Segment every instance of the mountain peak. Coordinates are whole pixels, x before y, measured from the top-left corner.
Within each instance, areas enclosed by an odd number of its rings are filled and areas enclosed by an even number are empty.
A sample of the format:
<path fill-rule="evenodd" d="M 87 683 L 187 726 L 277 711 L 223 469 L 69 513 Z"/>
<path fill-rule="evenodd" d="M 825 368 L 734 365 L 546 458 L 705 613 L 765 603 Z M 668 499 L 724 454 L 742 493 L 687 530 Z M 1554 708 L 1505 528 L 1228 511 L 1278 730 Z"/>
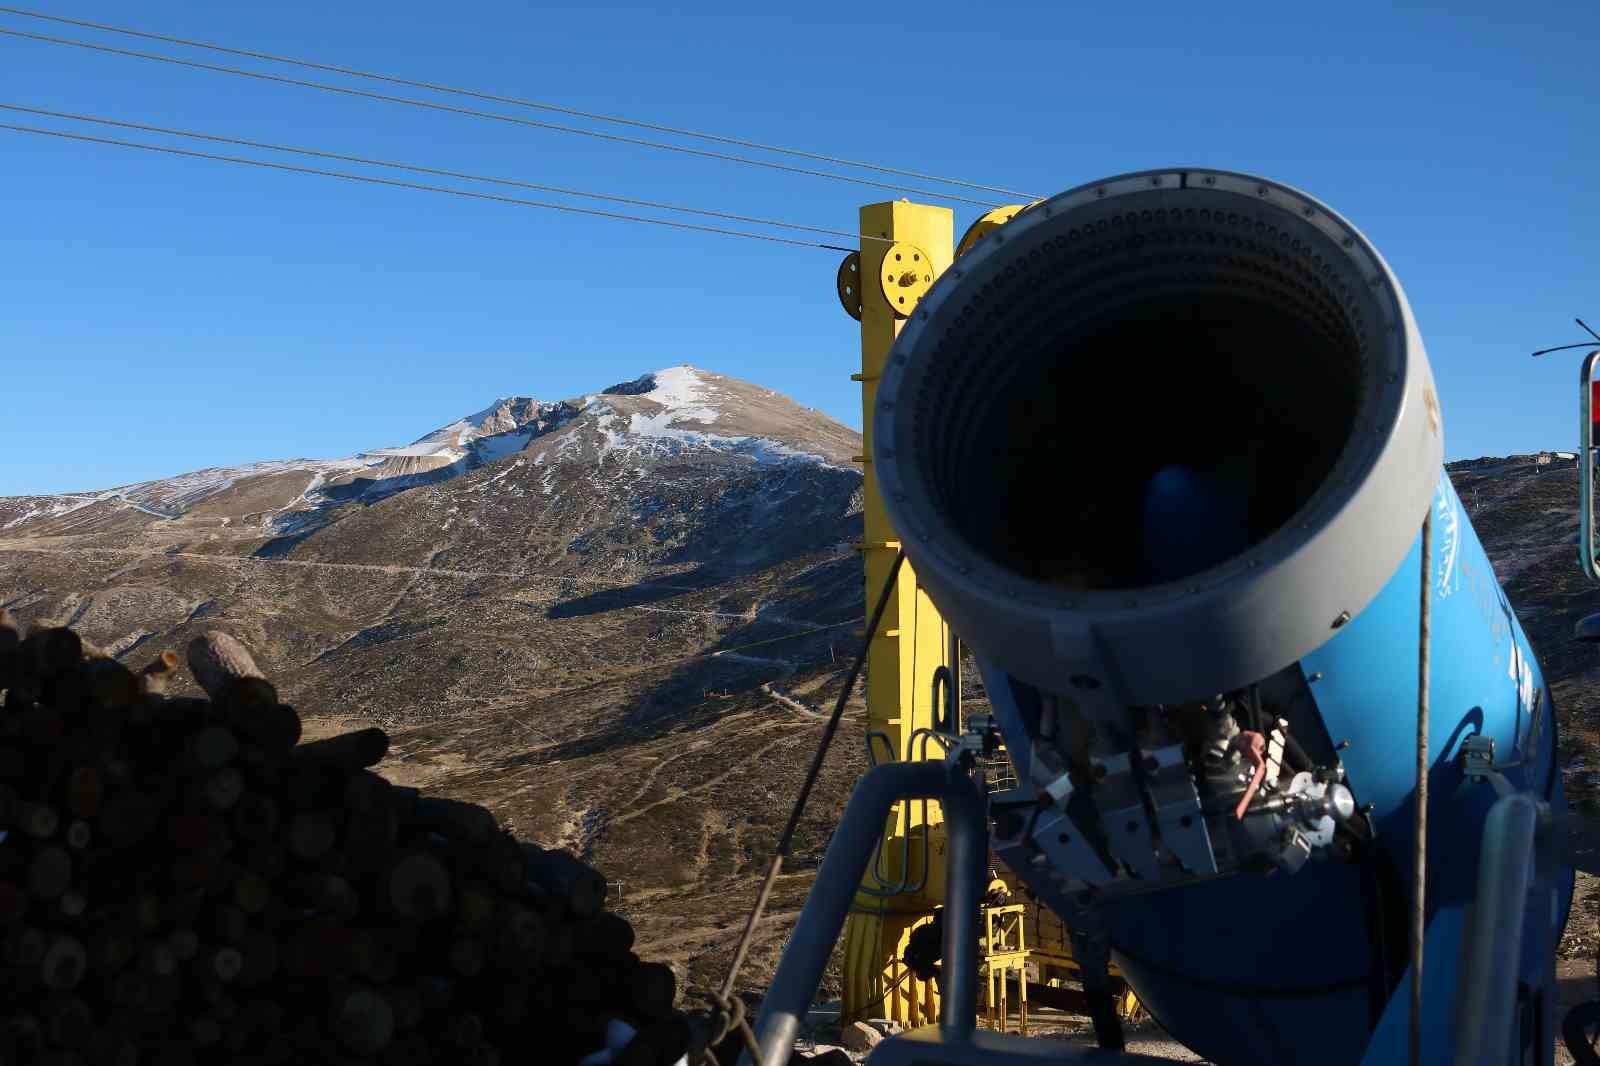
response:
<path fill-rule="evenodd" d="M 406 445 L 369 448 L 347 458 L 284 461 L 205 470 L 102 492 L 60 497 L 20 498 L 0 507 L 0 528 L 70 518 L 74 529 L 104 526 L 104 519 L 138 522 L 212 512 L 232 530 L 304 531 L 349 503 L 371 504 L 413 487 L 438 483 L 525 452 L 526 464 L 620 465 L 639 475 L 659 461 L 724 464 L 731 477 L 739 467 L 794 463 L 848 469 L 861 441 L 858 433 L 761 385 L 678 363 L 589 394 L 552 402 L 521 395 L 501 396 L 485 407 L 436 429 Z"/>

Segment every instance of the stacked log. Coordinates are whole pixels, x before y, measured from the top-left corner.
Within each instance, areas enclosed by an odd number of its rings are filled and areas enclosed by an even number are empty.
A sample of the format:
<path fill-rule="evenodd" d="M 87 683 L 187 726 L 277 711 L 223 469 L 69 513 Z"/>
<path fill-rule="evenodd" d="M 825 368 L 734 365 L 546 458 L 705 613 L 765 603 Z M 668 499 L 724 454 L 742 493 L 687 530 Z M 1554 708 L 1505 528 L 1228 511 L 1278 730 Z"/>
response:
<path fill-rule="evenodd" d="M 604 1046 L 608 1023 L 621 1018 L 638 1033 L 614 1061 L 646 1066 L 676 1062 L 690 1038 L 671 969 L 637 958 L 630 923 L 606 909 L 605 878 L 570 854 L 517 841 L 482 807 L 393 785 L 374 771 L 389 742 L 378 728 L 301 744 L 301 722 L 235 639 L 215 632 L 194 640 L 186 662 L 206 699 L 167 695 L 180 663 L 169 650 L 136 671 L 95 651 L 68 627 L 34 627 L 25 637 L 0 609 L 0 947 L 0 1062 L 95 1066 L 315 1063 L 429 1064 L 570 1063 Z"/>

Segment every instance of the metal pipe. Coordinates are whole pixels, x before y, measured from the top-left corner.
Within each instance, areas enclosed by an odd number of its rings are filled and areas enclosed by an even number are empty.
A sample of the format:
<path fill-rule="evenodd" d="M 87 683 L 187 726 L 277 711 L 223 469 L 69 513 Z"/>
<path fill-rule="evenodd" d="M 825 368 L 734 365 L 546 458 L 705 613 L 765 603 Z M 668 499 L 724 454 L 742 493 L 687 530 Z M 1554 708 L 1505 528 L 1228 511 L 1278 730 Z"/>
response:
<path fill-rule="evenodd" d="M 944 808 L 948 839 L 942 978 L 941 983 L 941 1029 L 946 1039 L 969 1039 L 975 1030 L 978 1005 L 977 970 L 978 919 L 989 843 L 983 802 L 972 779 L 965 775 L 959 780 L 951 780 L 945 789 Z"/>
<path fill-rule="evenodd" d="M 944 803 L 951 869 L 946 917 L 944 1013 L 946 1031 L 961 1032 L 955 1011 L 965 1010 L 969 1032 L 976 1012 L 977 863 L 981 863 L 988 837 L 982 798 L 967 772 L 940 761 L 884 764 L 869 770 L 856 785 L 774 974 L 754 1029 L 763 1066 L 783 1066 L 790 1056 L 800 1025 L 810 1006 L 892 804 L 900 799 L 937 798 Z M 752 1066 L 747 1051 L 740 1056 L 741 1066 Z M 952 941 L 952 935 L 970 935 L 968 941 Z M 973 872 L 972 878 L 958 875 L 963 868 Z"/>
<path fill-rule="evenodd" d="M 1409 1066 L 1421 1066 L 1427 858 L 1427 819 L 1429 751 L 1429 704 L 1431 624 L 1430 594 L 1432 582 L 1431 544 L 1433 505 L 1431 501 L 1423 520 L 1420 537 L 1420 586 L 1418 664 L 1418 685 L 1413 868 L 1413 891 L 1410 921 L 1410 954 L 1412 966 L 1409 1029 Z"/>
<path fill-rule="evenodd" d="M 1539 823 L 1539 803 L 1527 793 L 1512 793 L 1497 800 L 1485 820 L 1480 856 L 1477 891 L 1467 919 L 1454 1012 L 1456 1039 L 1455 1066 L 1508 1062 L 1517 1018 L 1516 993 L 1520 972 L 1526 898 L 1532 883 Z M 1537 908 L 1532 912 L 1542 920 L 1544 915 Z"/>

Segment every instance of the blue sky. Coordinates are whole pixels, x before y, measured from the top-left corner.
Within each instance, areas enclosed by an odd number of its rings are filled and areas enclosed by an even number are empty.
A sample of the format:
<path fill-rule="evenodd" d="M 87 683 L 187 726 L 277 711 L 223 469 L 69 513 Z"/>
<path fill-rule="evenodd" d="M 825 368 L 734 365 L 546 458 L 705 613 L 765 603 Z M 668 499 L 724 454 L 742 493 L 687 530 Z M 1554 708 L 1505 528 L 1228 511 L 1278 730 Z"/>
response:
<path fill-rule="evenodd" d="M 1308 190 L 1348 216 L 1374 240 L 1406 285 L 1441 388 L 1450 458 L 1573 446 L 1575 353 L 1529 360 L 1531 348 L 1577 339 L 1576 313 L 1600 327 L 1600 131 L 1592 54 L 1600 33 L 1600 4 L 1483 4 L 1394 11 L 1389 4 L 1180 4 L 873 6 L 427 4 L 404 0 L 226 5 L 76 0 L 48 11 L 760 139 L 1048 194 L 1116 171 L 1189 164 L 1256 171 Z M 858 427 L 857 332 L 833 295 L 834 254 L 0 133 L 0 415 L 8 437 L 0 494 L 88 489 L 258 458 L 337 455 L 408 440 L 508 393 L 563 399 L 679 361 L 759 381 Z M 0 37 L 0 100 L 685 203 L 851 230 L 859 203 L 895 194 L 212 74 Z M 0 26 L 207 58 L 202 54 L 0 15 Z M 979 209 L 957 205 L 958 233 Z"/>

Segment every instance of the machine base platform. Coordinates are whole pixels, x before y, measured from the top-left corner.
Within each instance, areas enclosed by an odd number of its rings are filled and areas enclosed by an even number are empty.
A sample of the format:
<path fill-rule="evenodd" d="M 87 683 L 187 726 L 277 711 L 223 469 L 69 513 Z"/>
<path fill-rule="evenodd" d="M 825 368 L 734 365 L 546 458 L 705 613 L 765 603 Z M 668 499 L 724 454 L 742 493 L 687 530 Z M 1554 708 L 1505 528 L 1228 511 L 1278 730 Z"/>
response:
<path fill-rule="evenodd" d="M 949 1038 L 936 1026 L 926 1026 L 886 1039 L 876 1046 L 867 1059 L 867 1066 L 1039 1066 L 1069 1064 L 1121 1064 L 1125 1066 L 1170 1066 L 1169 1060 L 1102 1049 L 1074 1049 L 1057 1041 L 1023 1037 L 989 1030 L 978 1030 L 965 1037 Z"/>

